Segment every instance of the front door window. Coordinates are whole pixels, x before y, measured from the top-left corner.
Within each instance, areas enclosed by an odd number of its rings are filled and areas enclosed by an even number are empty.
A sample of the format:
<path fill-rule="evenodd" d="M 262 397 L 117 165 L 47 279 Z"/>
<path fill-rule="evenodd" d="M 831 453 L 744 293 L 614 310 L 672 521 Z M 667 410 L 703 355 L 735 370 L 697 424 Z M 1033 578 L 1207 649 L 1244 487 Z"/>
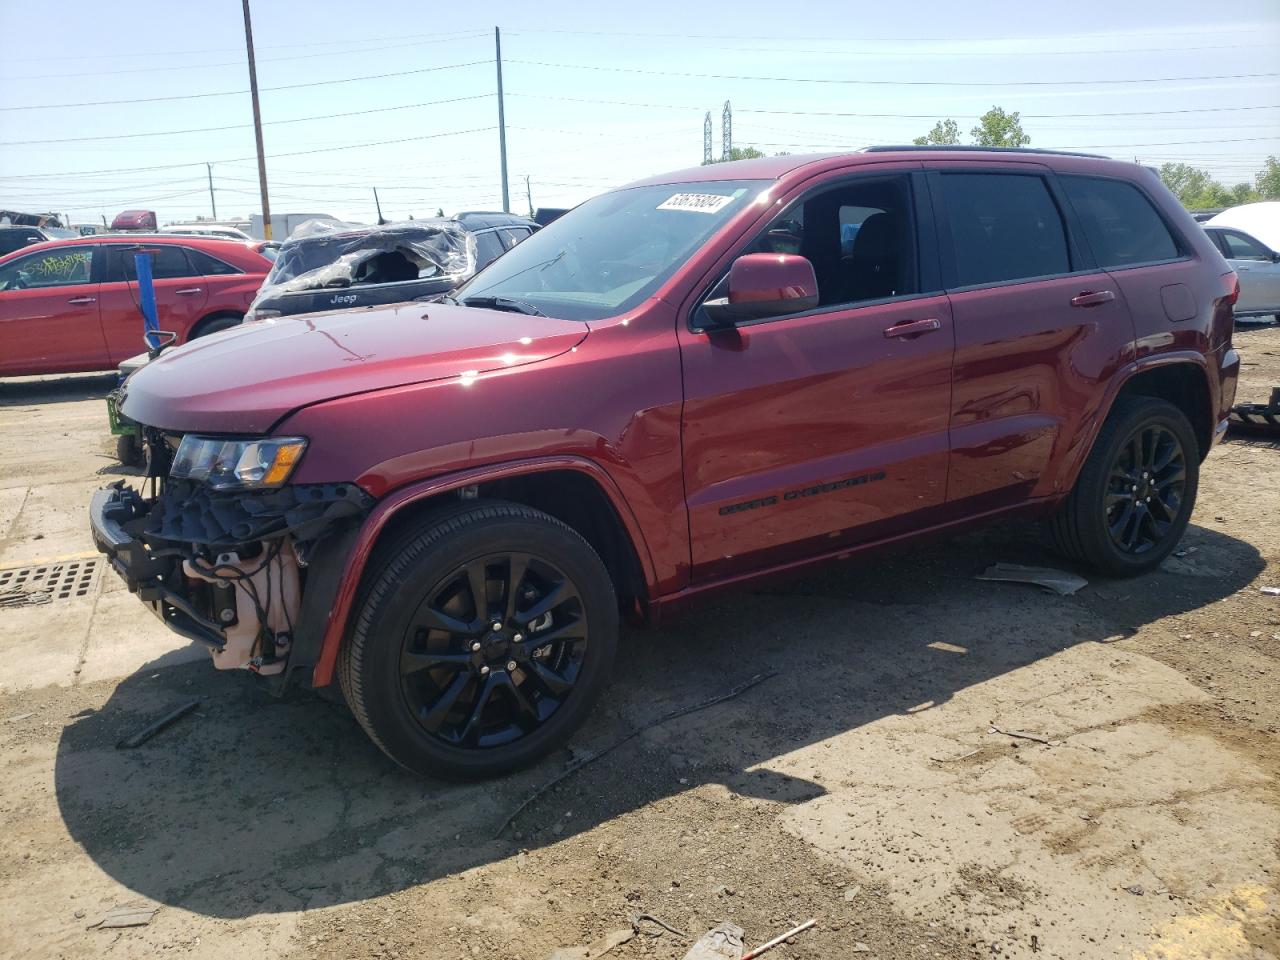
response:
<path fill-rule="evenodd" d="M 12 290 L 80 285 L 90 283 L 96 247 L 73 247 L 46 251 L 21 258 L 0 268 L 0 290 Z"/>

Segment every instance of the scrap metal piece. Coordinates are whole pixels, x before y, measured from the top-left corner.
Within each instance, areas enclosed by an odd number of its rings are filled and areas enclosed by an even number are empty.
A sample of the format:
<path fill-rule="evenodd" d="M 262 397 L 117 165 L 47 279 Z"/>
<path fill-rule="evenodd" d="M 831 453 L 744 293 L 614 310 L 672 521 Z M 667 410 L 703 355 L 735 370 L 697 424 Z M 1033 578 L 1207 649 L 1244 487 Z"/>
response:
<path fill-rule="evenodd" d="M 1265 404 L 1251 403 L 1239 403 L 1230 410 L 1229 425 L 1232 432 L 1257 434 L 1280 437 L 1280 387 L 1273 387 L 1269 402 Z"/>
<path fill-rule="evenodd" d="M 89 925 L 86 929 L 110 929 L 143 926 L 148 925 L 158 911 L 160 907 L 137 907 L 121 906 L 109 910 L 101 919 Z"/>
<path fill-rule="evenodd" d="M 1075 574 L 1055 569 L 1004 563 L 996 563 L 974 579 L 993 581 L 1029 583 L 1041 586 L 1052 592 L 1065 596 L 1073 594 L 1088 584 L 1086 579 Z"/>
<path fill-rule="evenodd" d="M 746 931 L 736 924 L 726 921 L 714 927 L 697 940 L 682 960 L 741 960 L 745 951 L 744 936 Z"/>
<path fill-rule="evenodd" d="M 124 739 L 117 743 L 117 749 L 131 749 L 139 746 L 178 720 L 197 709 L 201 702 L 197 699 L 182 705 L 131 736 Z"/>

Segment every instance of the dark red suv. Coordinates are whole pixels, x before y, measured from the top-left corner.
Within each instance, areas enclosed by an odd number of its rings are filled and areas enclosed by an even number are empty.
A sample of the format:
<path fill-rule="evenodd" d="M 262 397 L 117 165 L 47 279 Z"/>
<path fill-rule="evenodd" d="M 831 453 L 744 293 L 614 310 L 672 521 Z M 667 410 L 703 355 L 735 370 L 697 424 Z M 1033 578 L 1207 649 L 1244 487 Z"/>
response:
<path fill-rule="evenodd" d="M 146 427 L 153 479 L 147 495 L 120 485 L 98 492 L 91 508 L 96 541 L 139 596 L 180 633 L 210 645 L 216 665 L 340 688 L 369 737 L 406 768 L 458 776 L 488 775 L 536 759 L 581 723 L 608 680 L 622 615 L 645 622 L 692 596 L 988 516 L 1044 516 L 1061 551 L 1112 576 L 1151 571 L 1178 543 L 1193 509 L 1200 463 L 1224 428 L 1240 361 L 1230 342 L 1236 279 L 1213 244 L 1147 168 L 1061 152 L 893 148 L 837 156 L 765 158 L 659 176 L 589 200 L 506 254 L 445 301 L 285 318 L 170 351 L 127 382 L 123 412 Z"/>
<path fill-rule="evenodd" d="M 133 234 L 92 236 L 32 244 L 0 259 L 0 376 L 64 373 L 108 370 L 145 349 L 134 256 L 140 250 L 152 250 L 152 266 L 160 329 L 176 333 L 179 343 L 240 323 L 272 263 L 249 243 L 207 237 Z"/>

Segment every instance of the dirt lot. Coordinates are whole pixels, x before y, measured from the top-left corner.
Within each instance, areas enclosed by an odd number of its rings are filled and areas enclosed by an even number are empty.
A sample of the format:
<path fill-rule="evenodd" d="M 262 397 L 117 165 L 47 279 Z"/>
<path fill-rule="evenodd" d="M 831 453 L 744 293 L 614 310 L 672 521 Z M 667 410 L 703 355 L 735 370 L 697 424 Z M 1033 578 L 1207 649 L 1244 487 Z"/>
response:
<path fill-rule="evenodd" d="M 1209 457 L 1194 522 L 1180 552 L 1158 573 L 1133 582 L 1096 580 L 1072 598 L 971 578 L 994 561 L 1053 563 L 1030 525 L 1008 525 L 711 603 L 655 633 L 628 633 L 610 697 L 569 750 L 504 781 L 464 787 L 414 779 L 384 761 L 341 707 L 307 694 L 275 702 L 249 676 L 220 674 L 150 619 L 109 574 L 97 573 L 85 596 L 0 611 L 0 955 L 18 957 L 206 957 L 547 958 L 556 947 L 588 944 L 646 911 L 695 936 L 725 918 L 742 924 L 752 945 L 813 916 L 819 925 L 769 957 L 1259 958 L 1280 956 L 1280 598 L 1259 591 L 1280 582 L 1280 443 L 1231 441 Z M 107 378 L 0 382 L 0 570 L 90 550 L 83 513 L 89 491 L 114 474 L 101 400 Z M 669 712 L 767 672 L 776 674 L 735 699 L 648 730 L 535 801 L 500 838 L 496 829 L 526 796 L 572 761 Z M 1261 399 L 1280 378 L 1280 328 L 1239 334 L 1246 365 L 1240 399 Z M 682 958 L 685 942 L 644 923 L 642 933 L 608 953 L 611 960 Z M 136 751 L 114 749 L 121 737 L 192 697 L 200 710 Z M 115 905 L 159 907 L 147 927 L 86 929 Z"/>

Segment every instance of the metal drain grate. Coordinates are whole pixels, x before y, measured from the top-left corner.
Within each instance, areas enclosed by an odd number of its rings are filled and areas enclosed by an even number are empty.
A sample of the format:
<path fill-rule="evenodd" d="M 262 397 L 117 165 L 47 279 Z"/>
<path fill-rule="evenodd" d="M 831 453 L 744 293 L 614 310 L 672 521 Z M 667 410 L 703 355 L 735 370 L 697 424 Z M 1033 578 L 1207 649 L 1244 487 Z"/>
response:
<path fill-rule="evenodd" d="M 93 588 L 100 565 L 100 558 L 92 557 L 26 567 L 0 570 L 0 595 L 17 597 L 32 594 L 46 594 L 50 600 L 65 600 L 88 596 Z M 30 602 L 44 602 L 39 599 Z"/>

